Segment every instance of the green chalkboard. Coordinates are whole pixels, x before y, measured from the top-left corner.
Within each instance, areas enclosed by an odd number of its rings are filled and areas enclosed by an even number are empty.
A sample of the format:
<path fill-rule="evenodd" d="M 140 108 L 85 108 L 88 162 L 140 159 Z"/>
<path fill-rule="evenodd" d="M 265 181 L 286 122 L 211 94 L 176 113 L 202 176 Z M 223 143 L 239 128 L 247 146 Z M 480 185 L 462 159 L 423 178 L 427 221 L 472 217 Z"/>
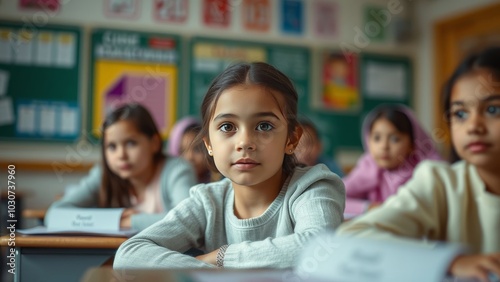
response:
<path fill-rule="evenodd" d="M 0 21 L 0 139 L 5 140 L 52 141 L 73 141 L 79 137 L 81 125 L 81 113 L 79 99 L 80 85 L 79 81 L 80 71 L 80 53 L 81 31 L 79 27 L 48 25 L 39 26 L 18 22 L 12 22 Z"/>
<path fill-rule="evenodd" d="M 242 41 L 221 40 L 210 38 L 195 38 L 191 41 L 190 48 L 190 86 L 189 113 L 193 115 L 199 115 L 201 103 L 211 81 L 229 65 L 236 62 L 247 61 L 264 61 L 273 65 L 287 75 L 293 82 L 299 95 L 299 110 L 307 110 L 307 98 L 310 85 L 310 69 L 311 53 L 309 49 L 305 47 Z"/>

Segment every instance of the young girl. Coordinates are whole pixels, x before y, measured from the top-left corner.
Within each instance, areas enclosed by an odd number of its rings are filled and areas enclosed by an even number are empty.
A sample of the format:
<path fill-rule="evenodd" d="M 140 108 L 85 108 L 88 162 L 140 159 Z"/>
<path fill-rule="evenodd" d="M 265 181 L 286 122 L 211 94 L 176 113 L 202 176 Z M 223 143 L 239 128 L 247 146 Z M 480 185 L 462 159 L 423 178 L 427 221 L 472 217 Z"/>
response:
<path fill-rule="evenodd" d="M 266 267 L 281 268 L 292 267 L 305 242 L 321 230 L 338 226 L 343 220 L 342 214 L 344 206 L 344 187 L 339 177 L 322 165 L 305 168 L 296 167 L 294 152 L 302 132 L 297 120 L 297 93 L 289 79 L 282 73 L 266 63 L 240 63 L 228 68 L 213 81 L 202 103 L 203 126 L 201 131 L 210 163 L 215 166 L 226 178 L 218 182 L 197 185 L 190 190 L 190 197 L 175 208 L 162 220 L 122 244 L 118 250 L 114 262 L 114 268 L 184 268 L 203 267 L 252 268 Z M 191 248 L 203 249 L 207 254 L 194 257 L 181 254 Z"/>
<path fill-rule="evenodd" d="M 303 131 L 302 136 L 300 140 L 295 154 L 300 165 L 311 166 L 321 163 L 325 164 L 330 170 L 338 175 L 338 176 L 343 177 L 344 173 L 337 163 L 333 159 L 322 155 L 323 146 L 320 135 L 317 128 L 312 121 L 304 119 L 305 120 L 300 121 Z"/>
<path fill-rule="evenodd" d="M 162 141 L 155 123 L 148 111 L 143 106 L 136 104 L 127 104 L 113 111 L 105 120 L 102 127 L 102 154 L 103 162 L 102 166 L 95 166 L 87 177 L 81 180 L 78 187 L 65 194 L 62 199 L 52 204 L 48 212 L 61 207 L 84 208 L 88 207 L 115 208 L 125 208 L 120 223 L 120 227 L 141 230 L 164 217 L 167 211 L 189 196 L 189 188 L 196 184 L 196 178 L 190 164 L 181 159 L 166 157 L 162 151 Z"/>
<path fill-rule="evenodd" d="M 365 211 L 371 206 L 377 205 L 396 192 L 400 186 L 410 179 L 414 169 L 419 162 L 426 159 L 440 160 L 441 159 L 434 146 L 432 140 L 421 127 L 410 109 L 402 105 L 394 104 L 378 106 L 368 114 L 363 123 L 362 134 L 366 152 L 360 159 L 353 169 L 343 180 L 345 185 L 347 198 L 345 214 L 350 216 L 359 215 Z"/>
<path fill-rule="evenodd" d="M 197 119 L 193 117 L 184 117 L 175 124 L 170 133 L 170 135 L 167 149 L 167 153 L 171 156 L 182 157 L 192 164 L 197 174 L 198 183 L 206 183 L 211 182 L 212 178 L 217 178 L 215 173 L 211 172 L 207 162 L 206 157 L 203 151 L 204 147 L 202 143 L 196 144 L 192 144 L 201 129 L 201 122 Z"/>
<path fill-rule="evenodd" d="M 426 161 L 418 166 L 412 178 L 399 190 L 397 195 L 387 200 L 383 206 L 341 227 L 339 233 L 355 234 L 360 236 L 399 237 L 445 241 L 463 244 L 469 247 L 471 254 L 457 257 L 451 264 L 449 269 L 452 275 L 460 277 L 476 277 L 486 282 L 488 274 L 500 277 L 500 149 L 500 48 L 492 48 L 466 58 L 451 77 L 444 92 L 444 111 L 447 115 L 451 131 L 451 138 L 455 150 L 463 160 L 450 165 L 446 163 Z"/>

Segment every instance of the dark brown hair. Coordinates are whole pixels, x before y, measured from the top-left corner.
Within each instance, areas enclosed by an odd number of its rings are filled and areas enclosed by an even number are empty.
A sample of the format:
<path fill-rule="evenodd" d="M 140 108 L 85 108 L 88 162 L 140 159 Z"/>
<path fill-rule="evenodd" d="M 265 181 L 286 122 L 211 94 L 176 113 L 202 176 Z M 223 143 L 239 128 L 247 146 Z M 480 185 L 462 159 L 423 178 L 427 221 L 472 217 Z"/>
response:
<path fill-rule="evenodd" d="M 445 116 L 446 122 L 450 123 L 451 114 L 450 110 L 451 106 L 451 101 L 452 89 L 457 81 L 464 76 L 479 70 L 486 70 L 490 72 L 495 79 L 500 79 L 500 46 L 490 47 L 478 53 L 471 54 L 461 61 L 461 62 L 457 67 L 454 72 L 445 84 L 443 88 L 442 97 L 443 112 Z M 452 143 L 450 155 L 450 162 L 455 162 L 461 159 L 454 148 Z"/>
<path fill-rule="evenodd" d="M 297 111 L 298 95 L 294 86 L 290 79 L 280 71 L 271 65 L 261 62 L 255 62 L 251 63 L 239 63 L 228 67 L 213 80 L 205 96 L 201 106 L 202 126 L 200 133 L 195 142 L 203 142 L 202 138 L 209 138 L 209 125 L 215 111 L 215 107 L 222 92 L 236 85 L 257 85 L 269 90 L 269 95 L 275 95 L 272 93 L 279 93 L 283 96 L 284 106 L 279 105 L 287 123 L 288 138 L 293 138 L 294 131 L 300 126 L 297 117 Z M 282 167 L 285 176 L 289 176 L 297 165 L 296 155 L 285 155 Z M 211 168 L 216 169 L 213 158 L 204 150 Z"/>
<path fill-rule="evenodd" d="M 108 115 L 102 125 L 102 129 L 101 151 L 103 163 L 103 171 L 102 176 L 99 202 L 101 207 L 131 207 L 130 197 L 133 192 L 132 184 L 127 180 L 123 179 L 110 170 L 106 158 L 105 149 L 105 130 L 110 126 L 120 121 L 127 121 L 133 124 L 137 130 L 151 139 L 157 136 L 160 141 L 160 147 L 153 157 L 153 161 L 156 163 L 166 158 L 162 148 L 161 136 L 152 117 L 146 108 L 139 104 L 134 103 L 130 104 L 126 104 L 116 109 Z"/>
<path fill-rule="evenodd" d="M 374 117 L 369 125 L 369 131 L 371 132 L 374 124 L 378 120 L 383 118 L 387 120 L 401 133 L 410 136 L 410 141 L 413 147 L 415 141 L 414 138 L 414 134 L 413 127 L 412 123 L 409 118 L 405 113 L 398 109 L 390 106 L 384 106 L 379 108 L 373 113 Z"/>

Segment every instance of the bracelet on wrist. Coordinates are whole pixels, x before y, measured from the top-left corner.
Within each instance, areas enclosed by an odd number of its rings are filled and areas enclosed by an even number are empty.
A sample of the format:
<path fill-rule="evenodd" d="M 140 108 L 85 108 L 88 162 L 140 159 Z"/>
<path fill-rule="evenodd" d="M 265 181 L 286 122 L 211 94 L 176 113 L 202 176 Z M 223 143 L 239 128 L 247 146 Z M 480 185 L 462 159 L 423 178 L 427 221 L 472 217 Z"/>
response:
<path fill-rule="evenodd" d="M 217 253 L 216 260 L 216 266 L 219 268 L 223 268 L 224 264 L 224 259 L 225 253 L 228 247 L 228 245 L 227 244 L 220 247 Z"/>

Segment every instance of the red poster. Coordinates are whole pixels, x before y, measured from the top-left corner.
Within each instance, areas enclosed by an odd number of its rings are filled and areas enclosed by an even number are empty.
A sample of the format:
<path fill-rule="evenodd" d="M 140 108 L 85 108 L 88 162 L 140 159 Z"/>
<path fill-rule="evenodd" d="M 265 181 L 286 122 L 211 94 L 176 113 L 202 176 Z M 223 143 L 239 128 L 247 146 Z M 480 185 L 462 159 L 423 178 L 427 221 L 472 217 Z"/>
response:
<path fill-rule="evenodd" d="M 153 13 L 154 17 L 157 21 L 164 22 L 174 22 L 181 23 L 186 21 L 188 15 L 189 7 L 188 0 L 155 0 L 153 7 Z"/>
<path fill-rule="evenodd" d="M 28 8 L 29 9 L 40 9 L 38 10 L 46 9 L 54 11 L 58 10 L 60 6 L 59 0 L 20 0 L 19 3 L 19 7 L 22 9 Z"/>
<path fill-rule="evenodd" d="M 336 36 L 337 32 L 337 28 L 338 10 L 336 3 L 331 2 L 327 1 L 316 1 L 314 4 L 314 28 L 316 35 L 324 37 L 332 37 Z"/>
<path fill-rule="evenodd" d="M 271 6 L 269 0 L 244 0 L 242 8 L 242 16 L 243 24 L 244 28 L 248 30 L 261 31 L 267 31 L 270 29 L 271 21 Z"/>
<path fill-rule="evenodd" d="M 208 26 L 224 27 L 228 27 L 230 23 L 230 12 L 228 0 L 204 0 L 203 5 L 203 22 Z"/>

